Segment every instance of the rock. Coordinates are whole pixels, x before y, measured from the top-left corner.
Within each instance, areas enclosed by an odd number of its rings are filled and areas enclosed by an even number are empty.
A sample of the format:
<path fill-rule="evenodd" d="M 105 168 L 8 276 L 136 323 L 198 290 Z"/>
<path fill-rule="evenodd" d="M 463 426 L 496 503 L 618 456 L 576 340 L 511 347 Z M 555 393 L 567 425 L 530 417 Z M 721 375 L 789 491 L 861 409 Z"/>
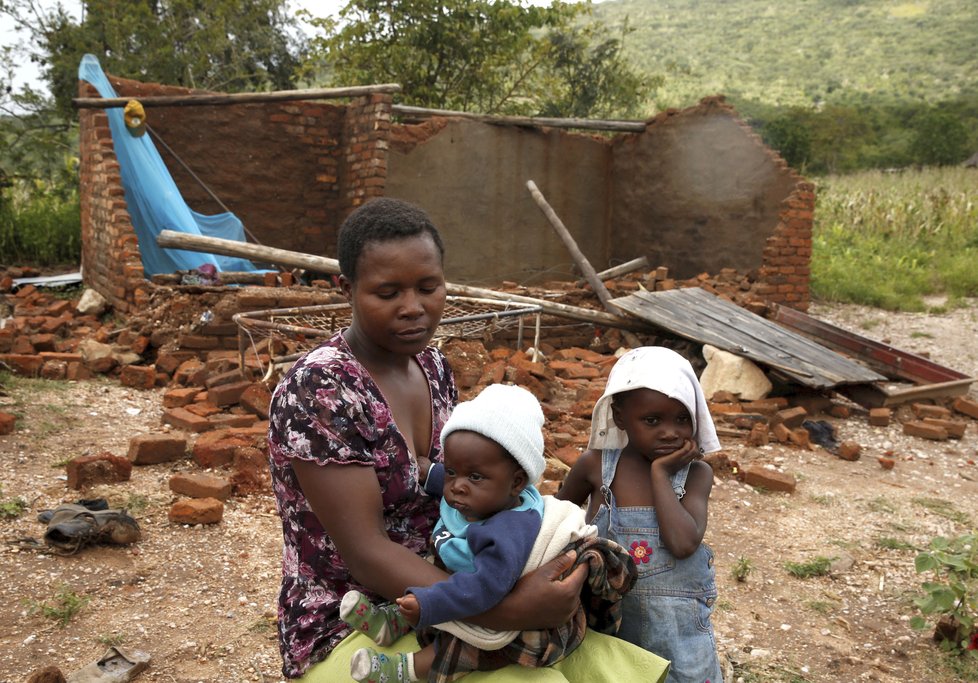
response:
<path fill-rule="evenodd" d="M 79 314 L 84 315 L 91 315 L 98 316 L 105 312 L 108 308 L 108 302 L 103 296 L 93 289 L 86 289 L 77 303 L 76 308 Z"/>
<path fill-rule="evenodd" d="M 708 363 L 699 380 L 706 397 L 710 399 L 716 392 L 725 391 L 738 396 L 743 400 L 752 401 L 764 398 L 772 390 L 772 385 L 762 370 L 750 360 L 716 348 L 705 344 L 702 352 Z"/>

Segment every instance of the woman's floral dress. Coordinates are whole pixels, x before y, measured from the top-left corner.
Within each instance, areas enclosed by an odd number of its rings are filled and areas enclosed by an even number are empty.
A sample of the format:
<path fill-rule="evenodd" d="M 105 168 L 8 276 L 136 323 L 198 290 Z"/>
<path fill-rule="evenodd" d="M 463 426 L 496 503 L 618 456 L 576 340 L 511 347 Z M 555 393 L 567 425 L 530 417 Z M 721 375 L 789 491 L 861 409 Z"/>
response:
<path fill-rule="evenodd" d="M 352 353 L 341 332 L 298 360 L 276 388 L 270 403 L 269 454 L 273 488 L 283 527 L 283 575 L 277 615 L 284 676 L 291 678 L 300 677 L 310 665 L 322 660 L 351 631 L 338 615 L 340 598 L 349 590 L 359 590 L 376 600 L 383 599 L 354 582 L 344 561 L 312 511 L 290 465 L 293 458 L 317 463 L 373 467 L 380 485 L 386 529 L 390 539 L 422 555 L 439 512 L 438 500 L 429 497 L 418 482 L 418 467 L 405 440 L 394 424 L 389 406 L 374 381 Z M 457 400 L 457 390 L 445 357 L 436 349 L 430 347 L 416 357 L 429 382 L 432 410 L 431 461 L 441 461 L 439 434 Z"/>

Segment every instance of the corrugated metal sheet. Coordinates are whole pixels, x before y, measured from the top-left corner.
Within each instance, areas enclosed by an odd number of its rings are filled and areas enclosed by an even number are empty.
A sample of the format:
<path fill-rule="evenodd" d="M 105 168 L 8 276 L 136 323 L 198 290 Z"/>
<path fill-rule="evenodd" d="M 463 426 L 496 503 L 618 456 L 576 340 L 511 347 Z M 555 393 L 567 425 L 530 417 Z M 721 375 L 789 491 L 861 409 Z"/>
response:
<path fill-rule="evenodd" d="M 801 384 L 813 388 L 827 388 L 848 384 L 876 382 L 887 379 L 863 364 L 839 354 L 805 337 L 699 288 L 685 288 L 658 292 L 640 292 L 624 297 L 613 299 L 610 303 L 620 310 L 693 341 L 701 342 L 744 357 L 778 371 Z"/>

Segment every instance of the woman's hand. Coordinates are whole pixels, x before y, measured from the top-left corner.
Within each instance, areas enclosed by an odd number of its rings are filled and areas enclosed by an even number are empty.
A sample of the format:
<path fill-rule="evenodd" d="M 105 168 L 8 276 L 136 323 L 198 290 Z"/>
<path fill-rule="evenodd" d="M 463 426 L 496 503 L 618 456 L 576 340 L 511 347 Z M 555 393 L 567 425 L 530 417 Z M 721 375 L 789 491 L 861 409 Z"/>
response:
<path fill-rule="evenodd" d="M 576 552 L 569 551 L 522 577 L 507 596 L 495 607 L 482 615 L 468 620 L 478 625 L 498 630 L 531 630 L 555 628 L 564 624 L 572 618 L 580 604 L 580 593 L 587 576 L 588 569 L 586 564 L 579 565 L 568 574 L 576 558 Z"/>

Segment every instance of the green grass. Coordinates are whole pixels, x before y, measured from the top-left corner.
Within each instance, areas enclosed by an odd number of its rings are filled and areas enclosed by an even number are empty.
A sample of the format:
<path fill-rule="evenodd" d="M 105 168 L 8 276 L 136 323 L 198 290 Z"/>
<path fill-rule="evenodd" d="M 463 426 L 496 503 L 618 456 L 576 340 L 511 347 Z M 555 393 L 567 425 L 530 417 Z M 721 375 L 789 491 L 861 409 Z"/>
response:
<path fill-rule="evenodd" d="M 922 497 L 918 497 L 911 500 L 914 504 L 927 510 L 931 513 L 962 525 L 969 525 L 971 520 L 968 514 L 956 509 L 952 503 L 942 499 Z"/>
<path fill-rule="evenodd" d="M 912 544 L 897 538 L 891 537 L 878 537 L 875 541 L 875 545 L 880 548 L 891 550 L 901 550 L 914 551 L 918 549 Z"/>
<path fill-rule="evenodd" d="M 754 569 L 753 564 L 750 559 L 741 555 L 735 563 L 731 571 L 733 577 L 739 582 L 746 582 L 749 576 Z"/>
<path fill-rule="evenodd" d="M 960 298 L 978 296 L 978 269 L 973 268 L 978 252 L 978 174 L 969 169 L 946 167 L 888 173 L 875 171 L 823 178 L 817 181 L 817 201 L 813 234 L 811 278 L 813 296 L 818 299 L 856 303 L 891 310 L 930 311 L 923 297 L 934 295 L 946 295 L 951 306 Z"/>
<path fill-rule="evenodd" d="M 31 613 L 41 613 L 44 617 L 56 621 L 63 628 L 89 603 L 90 597 L 79 595 L 73 591 L 66 585 L 62 585 L 54 597 L 53 602 L 49 603 L 32 600 L 25 601 Z"/>
<path fill-rule="evenodd" d="M 16 497 L 9 500 L 0 500 L 0 518 L 14 518 L 18 517 L 27 509 L 28 505 L 21 497 Z M 0 489 L 0 496 L 2 496 L 2 489 Z"/>
<path fill-rule="evenodd" d="M 784 566 L 787 572 L 791 575 L 797 578 L 810 578 L 828 575 L 832 560 L 833 559 L 821 556 L 819 556 L 803 562 L 786 562 Z"/>

